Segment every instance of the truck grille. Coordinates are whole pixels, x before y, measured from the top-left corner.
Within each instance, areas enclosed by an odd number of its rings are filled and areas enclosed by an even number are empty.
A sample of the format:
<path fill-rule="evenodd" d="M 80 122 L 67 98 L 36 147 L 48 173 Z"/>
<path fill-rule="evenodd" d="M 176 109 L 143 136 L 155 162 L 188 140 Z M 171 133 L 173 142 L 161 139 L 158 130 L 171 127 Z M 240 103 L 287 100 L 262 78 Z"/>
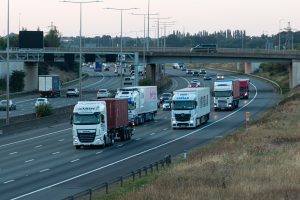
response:
<path fill-rule="evenodd" d="M 175 114 L 175 117 L 176 121 L 189 121 L 191 116 L 191 114 L 187 114 L 181 113 L 183 114 Z"/>
<path fill-rule="evenodd" d="M 79 141 L 83 143 L 87 143 L 94 142 L 95 137 L 96 133 L 94 132 L 92 133 L 77 133 L 78 135 Z"/>
<path fill-rule="evenodd" d="M 227 105 L 227 100 L 218 100 L 219 107 L 226 107 Z"/>

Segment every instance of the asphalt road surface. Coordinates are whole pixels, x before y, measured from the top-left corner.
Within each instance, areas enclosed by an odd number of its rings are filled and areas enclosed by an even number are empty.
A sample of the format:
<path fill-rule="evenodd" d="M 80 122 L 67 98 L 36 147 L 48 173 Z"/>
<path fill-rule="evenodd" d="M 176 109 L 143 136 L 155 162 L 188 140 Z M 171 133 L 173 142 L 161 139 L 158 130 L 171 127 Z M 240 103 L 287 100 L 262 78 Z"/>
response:
<path fill-rule="evenodd" d="M 166 155 L 176 156 L 192 149 L 219 139 L 229 134 L 237 128 L 245 125 L 245 112 L 251 112 L 251 119 L 258 118 L 259 114 L 278 102 L 279 97 L 273 89 L 271 85 L 263 81 L 251 78 L 251 94 L 249 100 L 241 100 L 239 108 L 233 111 L 211 112 L 209 123 L 195 129 L 179 129 L 175 130 L 171 129 L 170 111 L 158 111 L 155 121 L 136 127 L 132 140 L 124 142 L 116 142 L 114 146 L 103 149 L 84 149 L 76 150 L 72 143 L 71 125 L 66 123 L 58 124 L 54 126 L 13 134 L 0 136 L 0 199 L 4 200 L 8 199 L 45 200 L 61 199 L 105 182 L 122 175 L 126 175 L 132 171 L 141 168 L 161 159 Z M 168 91 L 186 87 L 192 77 L 185 77 L 182 71 L 170 69 L 166 69 L 166 73 L 173 75 L 172 80 L 173 84 Z M 201 84 L 211 86 L 213 81 L 207 81 L 201 80 Z M 233 74 L 224 73 L 227 78 L 241 77 Z"/>

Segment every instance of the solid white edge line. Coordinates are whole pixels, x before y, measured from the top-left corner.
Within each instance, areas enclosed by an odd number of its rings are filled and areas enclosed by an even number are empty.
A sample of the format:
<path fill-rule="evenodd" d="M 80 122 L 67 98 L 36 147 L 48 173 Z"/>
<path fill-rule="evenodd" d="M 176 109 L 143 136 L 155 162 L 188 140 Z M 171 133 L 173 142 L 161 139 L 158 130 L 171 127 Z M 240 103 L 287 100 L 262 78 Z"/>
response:
<path fill-rule="evenodd" d="M 191 132 L 187 134 L 167 142 L 151 148 L 138 153 L 119 160 L 106 165 L 95 169 L 64 180 L 45 187 L 41 188 L 25 194 L 19 196 L 11 199 L 12 200 L 16 200 L 30 195 L 47 189 L 54 187 L 67 182 L 81 177 L 95 172 L 114 165 L 125 161 L 130 159 L 144 154 L 162 147 L 175 142 L 182 139 L 194 134 L 208 127 L 212 126 L 217 123 L 231 116 L 247 106 L 256 98 L 257 94 L 257 88 L 251 83 L 254 87 L 256 91 L 255 96 L 246 104 L 242 107 L 228 115 L 210 124 L 206 125 L 203 127 Z"/>

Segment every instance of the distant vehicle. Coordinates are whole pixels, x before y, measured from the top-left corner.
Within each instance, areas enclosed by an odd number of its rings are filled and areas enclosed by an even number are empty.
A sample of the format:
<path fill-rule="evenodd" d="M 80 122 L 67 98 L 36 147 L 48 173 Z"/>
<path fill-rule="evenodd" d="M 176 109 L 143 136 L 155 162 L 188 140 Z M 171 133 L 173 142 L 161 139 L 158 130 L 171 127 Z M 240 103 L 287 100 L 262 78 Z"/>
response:
<path fill-rule="evenodd" d="M 193 75 L 193 71 L 189 69 L 187 70 L 186 71 L 186 75 L 190 75 L 189 76 Z"/>
<path fill-rule="evenodd" d="M 123 85 L 132 85 L 133 83 L 131 77 L 124 77 L 124 80 Z"/>
<path fill-rule="evenodd" d="M 201 75 L 205 75 L 206 74 L 206 70 L 204 69 L 200 69 L 199 74 Z"/>
<path fill-rule="evenodd" d="M 193 74 L 193 76 L 200 76 L 199 72 L 198 71 L 194 71 Z"/>
<path fill-rule="evenodd" d="M 160 97 L 160 103 L 162 103 L 167 100 L 172 100 L 172 95 L 173 97 L 172 93 L 163 93 Z"/>
<path fill-rule="evenodd" d="M 6 110 L 7 106 L 7 100 L 1 100 L 0 103 L 0 110 Z M 8 106 L 9 110 L 16 110 L 16 104 L 11 100 L 9 100 L 9 105 Z"/>
<path fill-rule="evenodd" d="M 174 95 L 172 99 L 171 125 L 173 129 L 178 128 L 195 128 L 200 125 L 205 123 L 209 120 L 210 110 L 210 87 L 202 87 L 200 88 L 185 88 L 178 90 L 174 91 Z"/>
<path fill-rule="evenodd" d="M 217 74 L 216 77 L 217 80 L 224 80 L 224 75 L 222 74 Z"/>
<path fill-rule="evenodd" d="M 173 63 L 172 67 L 174 68 L 172 69 L 179 69 L 179 67 L 180 67 L 178 63 Z"/>
<path fill-rule="evenodd" d="M 211 75 L 207 74 L 205 75 L 204 75 L 203 79 L 206 80 L 212 80 L 212 79 Z"/>
<path fill-rule="evenodd" d="M 105 71 L 109 71 L 109 66 L 105 65 L 107 66 L 104 66 L 103 70 Z"/>
<path fill-rule="evenodd" d="M 147 121 L 153 121 L 155 116 L 157 112 L 157 86 L 136 86 L 132 87 L 124 87 L 118 90 L 116 96 L 115 94 L 115 98 L 125 98 L 128 102 L 128 114 L 130 122 L 130 124 L 135 125 L 142 124 Z"/>
<path fill-rule="evenodd" d="M 95 66 L 94 71 L 97 72 L 102 72 L 103 64 L 99 62 L 95 62 Z"/>
<path fill-rule="evenodd" d="M 53 97 L 60 96 L 60 79 L 59 75 L 39 75 L 38 83 L 39 89 L 39 93 L 41 97 Z"/>
<path fill-rule="evenodd" d="M 143 76 L 145 72 L 144 66 L 142 65 L 138 66 L 137 67 L 138 75 Z"/>
<path fill-rule="evenodd" d="M 200 87 L 200 80 L 198 79 L 192 79 L 192 81 L 190 83 L 190 87 Z"/>
<path fill-rule="evenodd" d="M 66 97 L 68 97 L 66 98 L 74 96 L 75 97 L 79 97 L 79 90 L 76 88 L 69 88 L 66 93 Z"/>
<path fill-rule="evenodd" d="M 47 98 L 37 98 L 35 103 L 35 107 L 37 107 L 41 105 L 45 105 L 49 104 L 49 102 Z"/>
<path fill-rule="evenodd" d="M 111 92 L 107 89 L 99 89 L 97 93 L 97 99 L 104 98 L 108 98 L 112 96 Z"/>
<path fill-rule="evenodd" d="M 216 53 L 217 51 L 217 45 L 215 44 L 200 44 L 190 49 L 190 52 L 196 52 L 211 53 Z"/>
<path fill-rule="evenodd" d="M 236 108 L 238 108 L 239 104 L 240 94 L 240 85 L 239 80 L 219 80 L 214 82 L 214 87 L 212 95 L 213 97 L 214 105 L 214 109 L 215 111 L 222 110 L 232 110 Z"/>
<path fill-rule="evenodd" d="M 162 104 L 162 109 L 165 110 L 171 110 L 171 105 L 172 101 L 170 100 L 165 100 Z"/>
<path fill-rule="evenodd" d="M 135 73 L 131 73 L 130 77 L 132 81 L 133 80 L 135 79 Z"/>
<path fill-rule="evenodd" d="M 239 79 L 240 85 L 240 98 L 247 99 L 248 99 L 250 94 L 249 90 L 250 84 L 250 80 L 248 79 Z"/>

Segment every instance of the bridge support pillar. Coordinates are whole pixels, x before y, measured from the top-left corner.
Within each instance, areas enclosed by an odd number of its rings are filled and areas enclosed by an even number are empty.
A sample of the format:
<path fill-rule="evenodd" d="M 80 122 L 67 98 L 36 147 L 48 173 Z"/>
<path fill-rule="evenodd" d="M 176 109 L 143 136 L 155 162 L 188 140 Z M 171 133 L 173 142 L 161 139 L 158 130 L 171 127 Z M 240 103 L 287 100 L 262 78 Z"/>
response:
<path fill-rule="evenodd" d="M 38 63 L 29 62 L 25 62 L 24 65 L 24 71 L 26 76 L 25 77 L 24 83 L 25 83 L 24 91 L 30 91 L 37 90 L 38 88 Z"/>
<path fill-rule="evenodd" d="M 242 64 L 242 66 L 244 69 L 244 73 L 246 74 L 250 74 L 258 70 L 261 63 L 247 62 L 246 62 Z M 241 69 L 240 65 L 237 66 L 238 71 L 242 70 Z"/>
<path fill-rule="evenodd" d="M 147 64 L 146 71 L 146 75 L 147 79 L 149 79 L 153 82 L 151 83 L 155 85 L 156 81 L 156 74 L 157 68 L 156 66 L 158 65 L 154 64 Z"/>
<path fill-rule="evenodd" d="M 290 67 L 289 74 L 290 78 L 289 76 L 290 83 L 289 81 L 289 87 L 292 88 L 297 87 L 295 86 L 300 85 L 300 60 L 294 60 L 293 59 L 292 64 Z"/>

